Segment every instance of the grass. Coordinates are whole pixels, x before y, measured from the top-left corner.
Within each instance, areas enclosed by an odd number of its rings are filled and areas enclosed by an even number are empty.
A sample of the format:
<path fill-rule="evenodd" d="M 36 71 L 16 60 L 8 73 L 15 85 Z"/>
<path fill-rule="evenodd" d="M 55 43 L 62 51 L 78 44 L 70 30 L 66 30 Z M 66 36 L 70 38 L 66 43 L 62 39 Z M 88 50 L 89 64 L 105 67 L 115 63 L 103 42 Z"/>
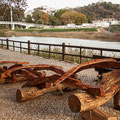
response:
<path fill-rule="evenodd" d="M 120 25 L 116 25 L 112 26 L 108 27 L 110 28 L 106 28 L 108 31 L 113 32 L 120 32 Z"/>
<path fill-rule="evenodd" d="M 60 60 L 62 60 L 62 55 L 60 54 L 51 53 L 49 57 L 49 53 L 45 52 L 42 51 L 49 51 L 49 49 L 47 48 L 43 48 L 40 50 L 44 50 L 39 52 L 39 56 L 46 58 L 50 58 Z M 92 57 L 94 55 L 100 55 L 100 51 L 96 50 L 90 50 L 82 49 L 82 53 L 81 55 L 83 56 L 87 56 Z M 78 63 L 79 65 L 80 61 L 80 57 L 78 56 L 79 57 L 66 55 L 65 54 L 64 61 L 74 63 Z M 76 55 L 80 55 L 80 51 L 80 49 L 74 48 L 67 48 L 65 53 L 68 54 Z M 52 53 L 53 52 L 57 52 L 60 53 L 62 52 L 61 48 L 55 47 L 51 48 Z M 36 50 L 31 50 L 30 52 L 31 54 L 36 56 L 37 55 L 38 57 L 38 53 L 37 48 L 33 48 Z M 118 55 L 112 52 L 111 51 L 111 55 L 108 56 L 106 52 L 106 54 L 104 54 L 104 56 L 113 57 L 117 58 L 118 56 Z M 81 63 L 86 62 L 93 59 L 82 57 L 81 59 Z M 28 51 L 26 50 L 22 50 L 22 53 L 27 54 L 28 54 Z M 8 48 L 4 45 L 3 48 L 6 49 Z M 10 50 L 13 50 L 12 46 Z M 19 52 L 21 51 L 17 50 L 15 50 Z M 31 49 L 33 49 L 32 46 Z M 0 47 L 2 47 L 1 45 Z"/>
<path fill-rule="evenodd" d="M 0 30 L 0 37 L 5 37 L 5 34 L 3 30 Z"/>
<path fill-rule="evenodd" d="M 93 32 L 98 30 L 95 28 L 70 28 L 72 29 L 68 28 L 62 29 L 63 28 L 59 29 L 61 28 L 56 28 L 44 29 L 30 28 L 28 29 L 19 29 L 14 31 L 27 32 L 76 32 L 83 31 L 88 32 L 90 31 Z"/>
<path fill-rule="evenodd" d="M 72 63 L 80 63 L 80 57 L 73 56 L 65 55 L 64 61 Z M 96 55 L 100 55 L 100 53 L 95 51 L 89 50 L 87 50 L 83 49 L 82 52 L 81 56 L 82 55 L 83 56 L 87 56 L 91 57 L 96 54 Z M 79 55 L 80 55 L 80 53 L 79 49 L 69 48 L 66 50 L 66 54 Z M 51 53 L 50 56 L 50 58 L 60 60 L 62 60 L 62 55 L 60 54 Z M 40 52 L 39 55 L 40 56 L 45 58 L 49 58 L 49 53 L 44 52 Z M 61 48 L 54 47 L 52 50 L 52 52 L 56 52 L 61 53 Z M 89 58 L 86 58 L 82 57 L 81 59 L 81 63 L 86 62 L 92 59 Z M 36 51 L 31 50 L 31 54 L 34 55 L 38 55 L 38 52 Z M 48 48 L 44 48 L 41 50 L 48 51 L 49 51 Z"/>

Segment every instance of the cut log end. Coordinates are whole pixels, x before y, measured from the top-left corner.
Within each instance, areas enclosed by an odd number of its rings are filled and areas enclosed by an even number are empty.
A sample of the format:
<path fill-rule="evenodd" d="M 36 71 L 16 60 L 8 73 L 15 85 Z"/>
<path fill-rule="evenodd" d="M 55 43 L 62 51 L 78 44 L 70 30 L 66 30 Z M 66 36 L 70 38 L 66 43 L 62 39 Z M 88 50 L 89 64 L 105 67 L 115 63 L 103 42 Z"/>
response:
<path fill-rule="evenodd" d="M 16 101 L 18 102 L 22 102 L 22 97 L 23 99 L 22 92 L 18 89 L 17 88 L 16 97 Z"/>
<path fill-rule="evenodd" d="M 76 113 L 80 111 L 81 105 L 80 101 L 76 96 L 72 95 L 68 98 L 68 102 L 69 108 L 70 108 L 72 112 Z"/>

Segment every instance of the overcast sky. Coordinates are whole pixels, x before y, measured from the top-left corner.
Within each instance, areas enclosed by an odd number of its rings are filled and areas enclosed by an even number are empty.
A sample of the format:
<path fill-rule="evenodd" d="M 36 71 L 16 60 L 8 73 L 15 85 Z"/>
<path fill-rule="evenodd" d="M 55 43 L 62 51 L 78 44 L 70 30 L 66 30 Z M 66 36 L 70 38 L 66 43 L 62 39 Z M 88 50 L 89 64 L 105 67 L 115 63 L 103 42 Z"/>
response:
<path fill-rule="evenodd" d="M 41 6 L 46 5 L 49 7 L 54 7 L 52 8 L 58 9 L 67 7 L 71 7 L 71 8 L 75 7 L 82 6 L 98 2 L 100 0 L 27 0 L 28 6 L 27 11 Z M 120 0 L 107 0 L 105 1 L 110 2 L 120 4 Z"/>

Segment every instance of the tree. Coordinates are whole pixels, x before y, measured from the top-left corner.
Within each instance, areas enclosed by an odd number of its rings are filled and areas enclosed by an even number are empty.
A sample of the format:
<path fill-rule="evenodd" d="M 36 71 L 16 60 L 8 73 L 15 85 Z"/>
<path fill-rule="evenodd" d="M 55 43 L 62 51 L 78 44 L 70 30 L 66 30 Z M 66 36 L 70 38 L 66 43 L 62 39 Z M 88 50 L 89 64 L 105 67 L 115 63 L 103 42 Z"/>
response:
<path fill-rule="evenodd" d="M 27 5 L 27 0 L 1 0 L 0 2 L 0 6 L 1 4 L 4 5 L 13 6 L 19 8 L 25 8 Z"/>
<path fill-rule="evenodd" d="M 110 2 L 101 2 L 103 3 L 98 3 L 92 4 L 87 6 L 74 8 L 75 11 L 82 13 L 86 15 L 91 16 L 89 17 L 93 20 L 98 19 L 108 18 L 112 18 L 119 19 L 120 17 L 120 5 L 118 4 L 113 4 Z"/>
<path fill-rule="evenodd" d="M 30 23 L 34 22 L 32 20 L 32 16 L 31 15 L 27 15 L 25 19 L 25 22 Z"/>
<path fill-rule="evenodd" d="M 33 13 L 32 18 L 33 18 L 35 23 L 38 24 L 45 24 L 45 25 L 49 24 L 49 17 L 47 13 L 43 12 L 38 8 L 36 10 L 35 8 L 33 12 L 32 15 Z"/>
<path fill-rule="evenodd" d="M 71 12 L 66 12 L 63 14 L 62 14 L 61 18 L 64 23 L 64 24 L 73 23 L 77 25 L 79 25 L 87 22 L 87 19 L 85 15 L 75 11 L 69 11 Z"/>
<path fill-rule="evenodd" d="M 13 20 L 16 21 L 22 21 L 24 17 L 24 14 L 25 8 L 27 4 L 26 5 L 26 0 L 1 0 L 0 3 L 0 20 L 6 21 L 10 21 L 11 20 L 10 13 L 12 7 L 13 15 Z"/>
<path fill-rule="evenodd" d="M 66 12 L 69 12 L 69 10 L 65 9 L 61 9 L 57 11 L 57 13 L 56 11 L 54 15 L 55 17 L 60 19 L 61 15 Z"/>
<path fill-rule="evenodd" d="M 91 17 L 87 15 L 86 16 L 88 23 L 92 23 Z"/>
<path fill-rule="evenodd" d="M 57 25 L 61 25 L 61 20 L 54 16 L 50 15 L 49 17 L 49 21 L 50 23 L 49 24 L 54 26 Z"/>

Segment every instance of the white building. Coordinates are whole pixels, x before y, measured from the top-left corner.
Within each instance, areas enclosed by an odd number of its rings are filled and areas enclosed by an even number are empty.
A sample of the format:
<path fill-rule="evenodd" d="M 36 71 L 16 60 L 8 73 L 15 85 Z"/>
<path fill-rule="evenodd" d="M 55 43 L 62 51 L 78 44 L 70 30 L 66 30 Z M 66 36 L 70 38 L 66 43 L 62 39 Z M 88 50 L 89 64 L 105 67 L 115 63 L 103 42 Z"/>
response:
<path fill-rule="evenodd" d="M 51 7 L 49 7 L 45 5 L 46 6 L 41 6 L 42 9 L 40 10 L 42 11 L 49 14 L 50 15 L 55 15 L 53 14 L 57 11 L 53 8 Z"/>
<path fill-rule="evenodd" d="M 101 20 L 92 21 L 93 25 L 93 27 L 109 27 L 111 25 L 118 25 L 119 23 L 120 22 L 116 20 L 112 18 L 113 19 L 107 19 L 109 18 Z"/>
<path fill-rule="evenodd" d="M 72 23 L 70 24 L 65 25 L 68 27 L 66 28 L 75 28 L 76 26 L 76 25 Z"/>

